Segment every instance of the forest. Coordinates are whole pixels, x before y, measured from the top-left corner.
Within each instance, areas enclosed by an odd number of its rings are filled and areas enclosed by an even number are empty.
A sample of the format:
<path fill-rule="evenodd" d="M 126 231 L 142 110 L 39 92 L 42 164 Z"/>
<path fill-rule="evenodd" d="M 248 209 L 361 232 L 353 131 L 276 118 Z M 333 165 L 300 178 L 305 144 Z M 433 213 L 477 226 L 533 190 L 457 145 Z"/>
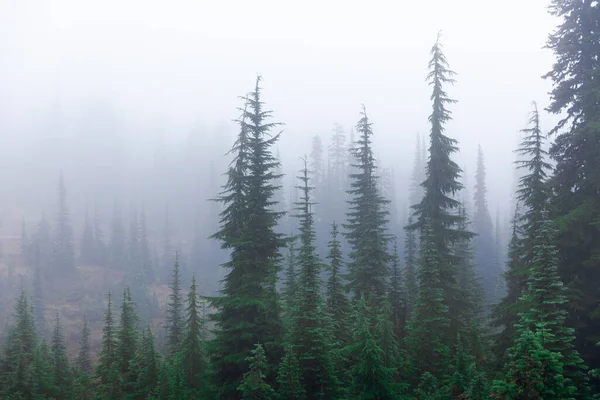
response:
<path fill-rule="evenodd" d="M 263 95 L 263 86 L 270 77 L 258 75 L 246 94 L 237 99 L 236 134 L 228 150 L 219 139 L 201 149 L 190 143 L 189 158 L 186 168 L 200 183 L 189 186 L 167 168 L 144 183 L 173 190 L 167 201 L 152 199 L 128 203 L 117 195 L 86 199 L 84 214 L 71 212 L 69 172 L 55 175 L 52 214 L 21 218 L 20 235 L 0 237 L 0 398 L 8 400 L 168 399 L 341 400 L 484 400 L 588 400 L 600 398 L 600 108 L 598 72 L 600 5 L 597 1 L 553 0 L 548 11 L 560 22 L 545 44 L 555 57 L 551 71 L 539 71 L 552 86 L 546 110 L 533 100 L 515 152 L 515 186 L 508 224 L 490 210 L 485 152 L 479 145 L 473 183 L 456 159 L 461 145 L 447 128 L 460 104 L 451 94 L 458 79 L 439 33 L 422 70 L 429 101 L 428 133 L 417 136 L 409 183 L 403 187 L 394 170 L 383 163 L 374 147 L 379 132 L 367 105 L 357 105 L 356 121 L 349 132 L 336 123 L 327 141 L 314 135 L 308 155 L 295 154 L 301 168 L 286 175 L 278 144 L 287 131 Z M 556 125 L 543 129 L 543 110 L 558 117 Z M 107 182 L 92 179 L 88 184 L 109 187 Z M 398 192 L 407 193 L 408 205 L 399 200 Z M 208 201 L 192 207 L 197 195 Z"/>

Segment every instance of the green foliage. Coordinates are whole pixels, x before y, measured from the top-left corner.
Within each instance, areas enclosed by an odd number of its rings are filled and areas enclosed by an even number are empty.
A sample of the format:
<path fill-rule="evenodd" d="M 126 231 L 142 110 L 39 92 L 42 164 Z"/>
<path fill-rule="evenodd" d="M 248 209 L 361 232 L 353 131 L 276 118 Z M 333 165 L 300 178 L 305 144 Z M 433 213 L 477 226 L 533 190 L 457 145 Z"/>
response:
<path fill-rule="evenodd" d="M 95 376 L 97 383 L 97 394 L 100 399 L 104 399 L 117 398 L 113 396 L 120 395 L 120 378 L 117 357 L 117 349 L 119 345 L 117 338 L 117 334 L 112 311 L 112 301 L 111 294 L 109 291 L 107 307 L 104 316 L 104 323 L 101 347 L 95 372 Z"/>
<path fill-rule="evenodd" d="M 300 368 L 298 359 L 292 346 L 288 345 L 286 348 L 286 352 L 279 367 L 279 372 L 277 380 L 278 384 L 278 390 L 277 392 L 280 399 L 285 400 L 302 400 L 306 399 L 306 391 L 301 381 Z"/>
<path fill-rule="evenodd" d="M 352 378 L 351 391 L 351 398 L 369 400 L 376 399 L 380 400 L 391 399 L 397 399 L 399 388 L 395 381 L 396 368 L 386 366 L 386 355 L 377 342 L 377 338 L 372 333 L 370 317 L 373 311 L 363 297 L 356 304 L 354 312 L 355 323 L 352 329 L 352 342 L 345 351 L 353 356 L 353 363 L 350 372 Z M 393 362 L 390 358 L 388 362 Z"/>
<path fill-rule="evenodd" d="M 278 176 L 273 171 L 279 166 L 270 149 L 279 140 L 279 133 L 270 137 L 270 131 L 278 125 L 267 121 L 272 112 L 264 110 L 258 77 L 254 91 L 243 98 L 246 104 L 242 117 L 239 121 L 240 133 L 232 149 L 235 156 L 227 174 L 228 180 L 218 200 L 225 206 L 221 216 L 221 228 L 213 237 L 221 241 L 221 247 L 230 252 L 230 260 L 224 265 L 229 271 L 224 280 L 221 297 L 212 299 L 212 305 L 218 311 L 211 316 L 216 324 L 215 337 L 211 344 L 211 358 L 215 376 L 215 385 L 221 389 L 221 398 L 235 398 L 244 373 L 248 368 L 247 358 L 256 343 L 264 343 L 268 365 L 267 378 L 272 382 L 281 356 L 281 342 L 282 328 L 275 285 L 279 264 L 279 248 L 285 245 L 283 237 L 274 230 L 282 213 L 274 211 L 273 194 L 279 188 L 272 183 Z"/>
<path fill-rule="evenodd" d="M 132 368 L 132 363 L 135 357 L 137 351 L 138 337 L 138 317 L 135 311 L 135 305 L 132 300 L 131 293 L 129 288 L 125 288 L 123 294 L 121 306 L 120 321 L 119 328 L 117 332 L 117 339 L 116 360 L 119 366 L 119 372 L 124 385 L 122 389 L 124 394 L 128 395 L 132 393 L 135 380 L 135 372 Z"/>
<path fill-rule="evenodd" d="M 238 389 L 242 394 L 242 399 L 253 400 L 273 400 L 277 398 L 274 390 L 265 380 L 265 370 L 267 367 L 267 362 L 264 350 L 261 344 L 257 344 L 254 350 L 252 350 L 251 355 L 247 360 L 250 366 L 250 370 L 244 374 L 243 380 Z"/>
<path fill-rule="evenodd" d="M 84 315 L 78 354 L 76 361 L 76 366 L 79 372 L 85 374 L 90 375 L 92 372 L 92 356 L 90 346 L 90 331 L 87 320 L 86 316 Z"/>
<path fill-rule="evenodd" d="M 71 367 L 69 363 L 62 327 L 60 323 L 59 315 L 57 314 L 50 348 L 51 348 L 54 382 L 57 388 L 56 397 L 62 399 L 71 399 L 72 393 L 73 377 L 71 371 Z"/>
<path fill-rule="evenodd" d="M 387 293 L 390 309 L 390 313 L 389 317 L 393 327 L 394 333 L 397 338 L 403 338 L 407 316 L 406 315 L 406 305 L 402 274 L 399 264 L 399 258 L 396 238 L 394 241 L 392 263 L 390 270 L 390 280 Z"/>
<path fill-rule="evenodd" d="M 378 177 L 372 148 L 371 137 L 374 134 L 364 106 L 356 128 L 360 138 L 352 152 L 354 158 L 356 171 L 350 174 L 351 181 L 351 188 L 348 192 L 352 199 L 348 201 L 349 210 L 347 214 L 346 237 L 350 246 L 349 280 L 348 287 L 353 292 L 355 300 L 365 296 L 370 303 L 380 306 L 386 294 L 386 282 L 390 257 L 387 251 L 388 244 L 391 239 L 387 233 L 388 215 L 387 206 L 389 201 L 383 198 L 378 187 Z"/>
<path fill-rule="evenodd" d="M 410 319 L 414 306 L 415 301 L 417 294 L 417 261 L 418 245 L 415 230 L 411 228 L 413 224 L 413 218 L 411 214 L 408 219 L 408 223 L 405 229 L 405 269 L 404 274 L 406 297 L 406 313 L 407 319 Z"/>
<path fill-rule="evenodd" d="M 137 349 L 137 353 L 132 363 L 131 367 L 136 378 L 132 395 L 128 398 L 142 400 L 146 399 L 155 392 L 159 379 L 160 357 L 155 347 L 153 335 L 149 327 L 143 331 Z"/>
<path fill-rule="evenodd" d="M 326 283 L 326 302 L 325 309 L 332 321 L 333 327 L 333 337 L 336 347 L 340 348 L 346 346 L 350 339 L 348 316 L 350 312 L 350 306 L 348 298 L 344 290 L 344 285 L 341 273 L 343 262 L 343 256 L 341 248 L 341 244 L 338 238 L 338 225 L 334 222 L 332 225 L 331 238 L 328 244 L 329 250 L 327 257 L 329 260 L 329 277 Z"/>
<path fill-rule="evenodd" d="M 181 281 L 180 274 L 179 255 L 177 252 L 173 266 L 172 279 L 169 287 L 171 291 L 169 295 L 166 313 L 166 327 L 168 331 L 168 344 L 171 355 L 175 354 L 181 341 L 184 327 L 183 314 L 183 298 L 180 287 Z"/>

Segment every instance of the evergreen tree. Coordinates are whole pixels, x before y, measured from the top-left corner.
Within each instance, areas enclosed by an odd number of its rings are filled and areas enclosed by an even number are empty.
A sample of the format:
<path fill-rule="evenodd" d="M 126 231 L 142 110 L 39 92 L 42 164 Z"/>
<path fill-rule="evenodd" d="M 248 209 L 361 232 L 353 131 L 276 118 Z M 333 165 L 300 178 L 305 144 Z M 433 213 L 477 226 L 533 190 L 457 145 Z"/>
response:
<path fill-rule="evenodd" d="M 37 347 L 34 356 L 34 366 L 33 375 L 35 378 L 36 384 L 36 390 L 38 397 L 43 399 L 47 398 L 50 399 L 56 397 L 58 389 L 56 385 L 54 372 L 52 355 L 49 347 L 46 341 L 44 339 Z"/>
<path fill-rule="evenodd" d="M 387 219 L 389 212 L 385 209 L 389 201 L 383 198 L 378 189 L 378 177 L 376 173 L 375 161 L 371 145 L 372 125 L 363 106 L 360 119 L 356 127 L 360 137 L 353 152 L 356 164 L 352 164 L 357 170 L 351 174 L 351 189 L 348 193 L 353 197 L 348 203 L 350 208 L 347 222 L 344 226 L 347 230 L 346 236 L 351 247 L 349 269 L 349 286 L 357 300 L 364 295 L 370 303 L 380 306 L 386 293 L 386 279 L 388 275 L 388 263 L 391 257 L 387 252 L 387 248 L 390 238 L 386 231 Z"/>
<path fill-rule="evenodd" d="M 79 372 L 90 375 L 92 374 L 92 357 L 90 345 L 90 331 L 87 320 L 86 316 L 84 315 L 78 354 L 76 361 L 76 365 Z"/>
<path fill-rule="evenodd" d="M 37 344 L 37 337 L 31 309 L 24 291 L 22 290 L 19 296 L 16 300 L 13 317 L 14 322 L 5 329 L 5 341 L 0 362 L 0 395 L 10 399 L 13 396 L 23 396 L 20 398 L 33 398 L 36 392 L 36 380 L 34 364 L 34 357 Z"/>
<path fill-rule="evenodd" d="M 170 350 L 170 354 L 175 354 L 181 341 L 183 334 L 184 327 L 183 304 L 183 297 L 180 286 L 179 257 L 179 253 L 176 253 L 173 267 L 172 278 L 170 287 L 171 293 L 169 294 L 166 313 L 166 326 L 168 333 L 168 345 Z"/>
<path fill-rule="evenodd" d="M 566 306 L 566 290 L 558 274 L 558 256 L 555 244 L 556 231 L 551 221 L 546 220 L 541 222 L 535 242 L 534 249 L 535 255 L 533 259 L 527 281 L 528 289 L 523 299 L 529 309 L 525 314 L 526 321 L 520 322 L 524 324 L 528 322 L 534 325 L 529 327 L 536 333 L 541 332 L 545 334 L 540 337 L 543 348 L 561 355 L 561 362 L 564 366 L 565 384 L 574 386 L 576 390 L 571 394 L 577 399 L 586 399 L 589 395 L 588 379 L 585 373 L 585 367 L 579 353 L 573 347 L 574 336 L 573 329 L 566 326 L 567 311 Z"/>
<path fill-rule="evenodd" d="M 250 370 L 244 374 L 243 380 L 238 389 L 242 394 L 242 399 L 253 400 L 273 400 L 277 398 L 276 394 L 272 387 L 265 381 L 265 371 L 267 368 L 267 362 L 264 350 L 260 344 L 257 344 L 254 350 L 251 351 L 251 355 L 247 360 L 250 366 Z"/>
<path fill-rule="evenodd" d="M 37 229 L 31 240 L 31 247 L 33 251 L 34 261 L 39 260 L 41 269 L 44 274 L 48 273 L 52 264 L 53 258 L 53 246 L 51 228 L 44 214 L 42 217 L 38 223 Z"/>
<path fill-rule="evenodd" d="M 398 389 L 394 382 L 395 368 L 386 366 L 384 353 L 377 343 L 376 339 L 373 334 L 369 317 L 373 311 L 363 297 L 357 301 L 354 316 L 355 323 L 352 329 L 352 344 L 345 350 L 350 354 L 352 354 L 355 360 L 350 372 L 352 379 L 351 390 L 352 398 L 356 399 L 373 400 L 397 399 Z"/>
<path fill-rule="evenodd" d="M 279 368 L 278 380 L 278 394 L 280 399 L 293 400 L 302 400 L 306 399 L 306 391 L 303 386 L 301 380 L 300 368 L 298 360 L 292 345 L 288 345 L 285 351 L 285 355 L 283 358 Z"/>
<path fill-rule="evenodd" d="M 600 270 L 597 266 L 597 254 L 600 247 L 600 200 L 597 189 L 600 185 L 600 165 L 598 161 L 600 146 L 598 104 L 597 55 L 600 49 L 600 35 L 596 26 L 600 17 L 597 3 L 593 1 L 574 2 L 553 0 L 550 7 L 551 14 L 561 19 L 561 23 L 549 37 L 547 45 L 555 53 L 556 61 L 552 70 L 545 76 L 554 82 L 549 111 L 562 116 L 552 133 L 558 134 L 549 152 L 556 163 L 551 184 L 554 194 L 552 207 L 554 219 L 559 223 L 560 234 L 557 238 L 561 255 L 559 271 L 565 284 L 572 289 L 568 324 L 576 327 L 576 346 L 592 368 L 600 367 L 600 348 L 595 346 L 600 328 L 600 321 L 597 317 L 600 295 L 598 284 L 600 280 Z"/>
<path fill-rule="evenodd" d="M 339 390 L 339 386 L 330 355 L 330 348 L 327 341 L 323 300 L 321 294 L 321 288 L 322 284 L 320 276 L 322 265 L 316 252 L 315 241 L 314 215 L 311 209 L 312 205 L 310 194 L 314 187 L 310 186 L 306 158 L 304 158 L 304 168 L 298 178 L 300 182 L 298 188 L 301 193 L 300 201 L 295 205 L 300 226 L 298 260 L 299 271 L 297 286 L 297 293 L 294 304 L 291 340 L 297 352 L 301 378 L 307 397 L 312 399 L 335 398 Z"/>
<path fill-rule="evenodd" d="M 87 206 L 86 208 L 86 212 L 81 240 L 80 245 L 80 249 L 79 260 L 81 264 L 86 265 L 92 265 L 96 264 L 97 259 L 96 250 L 96 244 L 94 234 L 94 230 L 87 211 Z"/>
<path fill-rule="evenodd" d="M 67 354 L 66 346 L 58 313 L 57 312 L 55 323 L 51 344 L 51 348 L 53 363 L 53 372 L 54 378 L 53 380 L 57 388 L 57 398 L 62 399 L 70 399 L 72 395 L 73 378 L 71 374 L 71 369 Z"/>
<path fill-rule="evenodd" d="M 333 323 L 333 337 L 337 347 L 342 347 L 347 345 L 350 340 L 350 333 L 349 329 L 348 316 L 350 312 L 350 304 L 344 289 L 343 280 L 341 275 L 341 271 L 343 264 L 343 257 L 341 248 L 341 244 L 338 238 L 338 225 L 333 221 L 329 246 L 329 252 L 327 257 L 329 260 L 329 277 L 326 286 L 326 310 Z"/>
<path fill-rule="evenodd" d="M 486 171 L 481 146 L 478 146 L 477 167 L 475 177 L 476 183 L 473 197 L 474 201 L 474 214 L 473 218 L 474 228 L 474 232 L 478 235 L 474 238 L 476 274 L 481 277 L 481 284 L 484 290 L 485 302 L 488 305 L 495 304 L 498 300 L 494 297 L 497 279 L 500 274 L 494 261 L 495 248 L 494 243 L 492 220 L 489 211 L 487 201 Z"/>
<path fill-rule="evenodd" d="M 416 234 L 414 230 L 410 228 L 413 224 L 413 220 L 412 216 L 409 216 L 407 225 L 405 228 L 405 245 L 404 249 L 405 253 L 405 270 L 404 275 L 406 291 L 406 312 L 407 318 L 410 318 L 414 305 L 417 293 L 417 281 L 416 277 L 417 273 L 417 260 L 418 246 L 416 238 Z"/>
<path fill-rule="evenodd" d="M 120 321 L 119 328 L 116 335 L 118 344 L 116 351 L 116 357 L 119 367 L 119 371 L 123 384 L 123 393 L 127 395 L 133 393 L 133 387 L 135 380 L 134 372 L 131 365 L 137 352 L 138 335 L 137 331 L 138 317 L 135 311 L 135 305 L 132 299 L 130 290 L 128 287 L 124 289 L 121 306 Z"/>
<path fill-rule="evenodd" d="M 204 341 L 202 336 L 203 328 L 203 322 L 200 313 L 200 307 L 195 277 L 192 277 L 192 283 L 187 296 L 187 301 L 185 325 L 185 329 L 178 354 L 179 365 L 183 372 L 186 385 L 189 389 L 195 398 L 202 396 L 203 392 L 207 388 L 205 378 L 207 367 L 205 357 Z"/>
<path fill-rule="evenodd" d="M 108 296 L 108 302 L 104 317 L 104 323 L 101 348 L 95 372 L 95 376 L 97 380 L 98 394 L 102 399 L 109 399 L 114 398 L 121 393 L 121 387 L 117 352 L 119 344 L 117 340 L 117 332 L 112 313 L 112 303 L 111 294 L 109 291 Z"/>
<path fill-rule="evenodd" d="M 506 274 L 507 284 L 507 293 L 494 310 L 494 325 L 501 327 L 503 331 L 498 338 L 496 353 L 502 355 L 511 347 L 515 335 L 515 325 L 519 318 L 519 313 L 525 311 L 528 307 L 520 301 L 527 288 L 527 278 L 530 272 L 530 267 L 535 255 L 534 246 L 542 221 L 542 214 L 548 200 L 548 188 L 546 184 L 547 176 L 551 166 L 545 159 L 547 154 L 544 148 L 545 142 L 541 129 L 537 107 L 533 102 L 533 109 L 529 123 L 530 127 L 522 130 L 524 137 L 522 142 L 516 153 L 524 158 L 516 161 L 519 169 L 525 171 L 524 175 L 520 178 L 517 197 L 524 211 L 514 222 L 513 234 L 509 248 L 509 259 L 508 270 Z"/>
<path fill-rule="evenodd" d="M 403 338 L 406 319 L 406 311 L 405 298 L 402 275 L 399 264 L 399 258 L 397 244 L 397 240 L 394 238 L 392 262 L 390 273 L 390 280 L 387 294 L 390 307 L 390 316 L 395 336 L 398 338 Z"/>
<path fill-rule="evenodd" d="M 292 309 L 297 290 L 297 285 L 298 273 L 296 270 L 297 263 L 296 259 L 295 238 L 292 238 L 288 244 L 288 253 L 286 263 L 287 265 L 283 284 L 282 295 L 282 300 L 283 300 L 287 310 Z"/>
<path fill-rule="evenodd" d="M 142 332 L 136 355 L 132 363 L 132 368 L 135 372 L 136 381 L 135 381 L 133 393 L 129 398 L 143 400 L 148 399 L 155 391 L 159 378 L 160 359 L 155 347 L 152 333 L 149 327 Z"/>
<path fill-rule="evenodd" d="M 407 341 L 413 367 L 417 368 L 418 375 L 427 372 L 435 373 L 440 379 L 449 373 L 448 356 L 450 346 L 462 324 L 459 311 L 460 304 L 456 301 L 460 296 L 457 280 L 458 265 L 462 260 L 454 254 L 452 244 L 472 237 L 471 233 L 458 229 L 457 224 L 464 218 L 455 212 L 460 207 L 460 202 L 452 197 L 463 188 L 458 179 L 462 169 L 451 159 L 451 155 L 458 150 L 456 146 L 457 141 L 444 135 L 444 126 L 451 118 L 447 105 L 456 102 L 449 98 L 444 89 L 445 84 L 452 84 L 454 72 L 449 69 L 447 60 L 443 53 L 438 34 L 438 39 L 432 48 L 429 69 L 428 80 L 433 89 L 431 97 L 433 109 L 429 119 L 431 124 L 429 156 L 426 177 L 423 183 L 424 196 L 420 203 L 414 207 L 417 220 L 410 228 L 421 230 L 421 259 L 418 273 L 419 283 L 417 302 L 414 306 L 410 332 Z"/>
<path fill-rule="evenodd" d="M 57 218 L 53 240 L 53 262 L 54 270 L 59 274 L 71 274 L 75 269 L 75 256 L 73 236 L 73 231 L 71 226 L 66 196 L 66 189 L 64 183 L 63 177 L 61 172 L 58 189 L 59 197 Z"/>
<path fill-rule="evenodd" d="M 280 344 L 282 327 L 276 301 L 275 283 L 279 262 L 279 248 L 285 244 L 282 236 L 274 231 L 281 213 L 273 210 L 273 195 L 277 188 L 273 183 L 277 176 L 273 172 L 278 165 L 270 150 L 279 138 L 279 134 L 269 137 L 271 131 L 278 124 L 266 121 L 272 113 L 263 109 L 258 77 L 254 92 L 243 98 L 247 105 L 239 122 L 241 130 L 232 151 L 237 154 L 228 172 L 228 180 L 218 200 L 226 205 L 221 215 L 221 229 L 213 237 L 220 240 L 222 248 L 230 251 L 230 260 L 224 266 L 230 270 L 225 278 L 221 297 L 213 299 L 212 304 L 217 311 L 212 317 L 216 323 L 215 339 L 212 343 L 212 364 L 215 371 L 216 385 L 221 388 L 221 399 L 237 399 L 241 395 L 237 390 L 248 367 L 247 359 L 255 343 L 264 343 L 269 369 L 267 377 L 271 380 L 281 356 Z"/>
<path fill-rule="evenodd" d="M 409 203 L 411 207 L 419 203 L 423 197 L 424 193 L 422 185 L 426 177 L 426 165 L 427 161 L 424 157 L 425 146 L 422 144 L 421 137 L 418 133 L 416 139 L 416 148 L 414 158 L 414 162 L 411 177 L 411 181 Z"/>

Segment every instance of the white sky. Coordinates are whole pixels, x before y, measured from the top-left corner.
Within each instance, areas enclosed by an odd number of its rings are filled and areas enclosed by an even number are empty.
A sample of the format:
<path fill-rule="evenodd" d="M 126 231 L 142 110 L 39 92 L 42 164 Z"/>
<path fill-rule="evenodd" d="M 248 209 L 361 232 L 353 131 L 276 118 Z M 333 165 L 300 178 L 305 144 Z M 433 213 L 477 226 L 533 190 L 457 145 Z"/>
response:
<path fill-rule="evenodd" d="M 288 155 L 307 151 L 313 134 L 329 135 L 336 120 L 348 128 L 357 121 L 361 103 L 365 104 L 374 124 L 376 146 L 385 163 L 393 163 L 397 170 L 412 165 L 415 133 L 428 131 L 429 89 L 424 81 L 430 48 L 439 30 L 443 30 L 444 50 L 452 68 L 458 73 L 456 86 L 447 91 L 460 102 L 452 107 L 455 119 L 448 127 L 448 135 L 460 141 L 462 164 L 473 174 L 477 143 L 481 143 L 487 160 L 491 210 L 510 199 L 513 154 L 518 130 L 524 127 L 532 99 L 538 101 L 542 109 L 548 102 L 549 83 L 539 77 L 551 68 L 552 54 L 542 48 L 556 21 L 547 13 L 548 0 L 506 0 L 499 3 L 485 0 L 375 1 L 254 1 L 23 0 L 0 0 L 0 115 L 7 130 L 0 133 L 3 148 L 19 142 L 19 128 L 30 124 L 33 115 L 57 101 L 67 108 L 94 98 L 107 98 L 134 121 L 150 121 L 163 117 L 172 131 L 171 141 L 180 142 L 196 120 L 211 125 L 237 117 L 238 97 L 252 89 L 256 73 L 264 75 L 264 98 L 277 120 L 286 123 L 281 149 Z M 556 118 L 544 115 L 544 127 L 548 129 Z"/>

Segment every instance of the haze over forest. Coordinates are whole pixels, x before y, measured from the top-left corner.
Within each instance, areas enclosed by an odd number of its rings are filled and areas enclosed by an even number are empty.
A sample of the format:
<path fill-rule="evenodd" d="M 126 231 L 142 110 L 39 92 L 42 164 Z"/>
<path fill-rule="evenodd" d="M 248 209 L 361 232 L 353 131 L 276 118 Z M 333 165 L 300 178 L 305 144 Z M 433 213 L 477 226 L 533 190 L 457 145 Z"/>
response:
<path fill-rule="evenodd" d="M 475 0 L 412 2 L 305 1 L 299 4 L 271 1 L 75 1 L 0 0 L 0 338 L 0 399 L 140 399 L 144 398 L 255 399 L 592 399 L 598 388 L 600 341 L 597 328 L 600 237 L 595 162 L 599 156 L 595 92 L 600 9 L 597 1 L 508 0 L 495 5 Z"/>

